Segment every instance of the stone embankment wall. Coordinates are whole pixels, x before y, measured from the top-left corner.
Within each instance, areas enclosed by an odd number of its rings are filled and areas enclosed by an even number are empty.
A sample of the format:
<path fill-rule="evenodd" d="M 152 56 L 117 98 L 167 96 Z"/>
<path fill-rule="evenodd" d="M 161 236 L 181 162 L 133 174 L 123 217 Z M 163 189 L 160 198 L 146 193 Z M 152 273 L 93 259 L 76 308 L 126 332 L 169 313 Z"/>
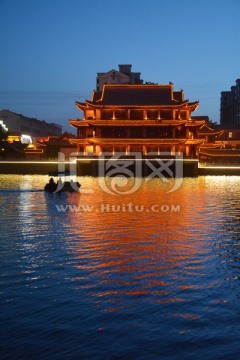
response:
<path fill-rule="evenodd" d="M 56 172 L 73 171 L 79 176 L 100 176 L 109 175 L 108 173 L 107 166 L 105 173 L 104 170 L 103 163 L 95 159 L 90 160 L 84 159 L 86 160 L 78 160 L 76 164 L 68 162 L 50 162 L 38 161 L 34 162 L 22 161 L 0 161 L 0 174 L 38 174 L 47 175 L 51 172 Z M 180 166 L 173 162 L 172 162 L 169 174 L 166 170 L 161 170 L 161 166 L 157 161 L 151 160 L 152 166 L 151 168 L 144 160 L 141 164 L 141 169 L 139 174 L 139 166 L 135 166 L 136 163 L 131 164 L 128 168 L 133 176 L 149 176 L 154 169 L 156 176 L 160 176 L 162 171 L 163 176 L 171 177 L 171 173 L 175 176 L 194 177 L 198 176 L 198 161 L 184 161 Z M 116 171 L 113 175 L 119 175 L 118 169 L 120 172 L 121 168 L 116 167 Z"/>

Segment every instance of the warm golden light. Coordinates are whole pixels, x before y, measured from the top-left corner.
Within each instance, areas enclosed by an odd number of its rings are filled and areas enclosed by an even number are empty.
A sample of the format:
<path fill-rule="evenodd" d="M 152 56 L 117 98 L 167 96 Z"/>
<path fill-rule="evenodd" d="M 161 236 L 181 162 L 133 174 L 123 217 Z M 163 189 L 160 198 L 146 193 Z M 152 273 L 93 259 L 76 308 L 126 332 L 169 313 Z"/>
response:
<path fill-rule="evenodd" d="M 9 143 L 12 143 L 16 141 L 20 142 L 20 136 L 16 135 L 8 135 L 7 140 Z"/>

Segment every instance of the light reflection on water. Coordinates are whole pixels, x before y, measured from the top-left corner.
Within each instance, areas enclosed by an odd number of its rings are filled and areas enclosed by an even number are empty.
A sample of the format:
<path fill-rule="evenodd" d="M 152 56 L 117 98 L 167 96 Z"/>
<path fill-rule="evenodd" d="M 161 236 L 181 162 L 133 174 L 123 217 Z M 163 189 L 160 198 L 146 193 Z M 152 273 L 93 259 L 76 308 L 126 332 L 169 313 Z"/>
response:
<path fill-rule="evenodd" d="M 1 292 L 2 304 L 1 323 L 3 327 L 1 338 L 2 353 L 6 359 L 28 358 L 61 359 L 160 359 L 236 359 L 239 350 L 239 294 L 240 250 L 239 242 L 240 186 L 238 177 L 209 177 L 187 178 L 176 192 L 168 193 L 167 185 L 156 179 L 143 183 L 136 192 L 119 196 L 108 194 L 100 188 L 97 178 L 85 177 L 79 179 L 83 189 L 93 189 L 93 193 L 49 194 L 42 192 L 47 176 L 16 176 L 2 175 L 0 179 L 1 227 Z M 129 179 L 127 186 L 131 189 L 133 179 Z"/>

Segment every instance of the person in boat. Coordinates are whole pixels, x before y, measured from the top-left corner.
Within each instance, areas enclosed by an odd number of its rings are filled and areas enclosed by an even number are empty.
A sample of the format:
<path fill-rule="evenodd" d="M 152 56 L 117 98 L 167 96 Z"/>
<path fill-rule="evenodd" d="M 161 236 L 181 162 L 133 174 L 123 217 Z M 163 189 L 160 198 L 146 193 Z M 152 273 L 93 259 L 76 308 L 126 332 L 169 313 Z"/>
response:
<path fill-rule="evenodd" d="M 57 182 L 57 190 L 55 191 L 59 191 L 62 190 L 65 184 L 65 183 L 62 182 L 61 178 L 59 178 Z"/>
<path fill-rule="evenodd" d="M 57 186 L 53 178 L 50 178 L 49 182 L 45 185 L 44 189 L 47 191 L 51 192 L 55 191 L 55 190 Z"/>

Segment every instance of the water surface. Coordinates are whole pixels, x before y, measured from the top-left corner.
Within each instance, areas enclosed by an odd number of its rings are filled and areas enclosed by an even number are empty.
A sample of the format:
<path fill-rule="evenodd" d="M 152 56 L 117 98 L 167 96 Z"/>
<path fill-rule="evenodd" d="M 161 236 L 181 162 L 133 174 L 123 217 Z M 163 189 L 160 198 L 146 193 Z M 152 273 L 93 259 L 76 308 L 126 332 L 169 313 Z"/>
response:
<path fill-rule="evenodd" d="M 0 292 L 1 300 L 1 355 L 3 359 L 184 359 L 238 359 L 240 349 L 240 247 L 239 243 L 240 223 L 240 184 L 239 177 L 212 176 L 195 178 L 185 178 L 180 188 L 169 194 L 169 185 L 158 179 L 143 182 L 135 192 L 131 192 L 134 180 L 129 178 L 127 183 L 118 183 L 119 189 L 124 185 L 121 196 L 109 194 L 99 184 L 99 178 L 83 177 L 78 179 L 82 184 L 82 193 L 48 194 L 41 189 L 48 180 L 46 176 L 0 175 L 1 231 L 0 250 L 1 264 Z M 108 189 L 112 179 L 106 179 Z"/>

